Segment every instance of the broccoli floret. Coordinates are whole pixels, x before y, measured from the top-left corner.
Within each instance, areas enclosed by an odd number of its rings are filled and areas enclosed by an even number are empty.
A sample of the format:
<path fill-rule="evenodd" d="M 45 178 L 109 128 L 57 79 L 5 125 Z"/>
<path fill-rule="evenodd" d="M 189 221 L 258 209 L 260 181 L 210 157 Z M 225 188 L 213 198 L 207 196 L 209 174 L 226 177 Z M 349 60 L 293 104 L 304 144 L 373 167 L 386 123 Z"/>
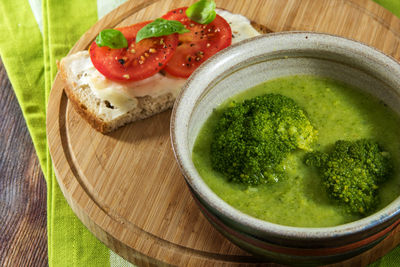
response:
<path fill-rule="evenodd" d="M 380 184 L 389 179 L 393 172 L 393 167 L 390 155 L 376 142 L 368 139 L 362 139 L 355 141 L 346 141 L 340 140 L 335 143 L 333 149 L 330 153 L 314 152 L 307 153 L 305 157 L 305 164 L 317 167 L 322 177 L 324 186 L 331 197 L 340 203 L 344 204 L 350 212 L 364 215 L 369 213 L 375 209 L 379 203 L 378 190 Z"/>
<path fill-rule="evenodd" d="M 253 185 L 277 181 L 283 174 L 282 160 L 286 157 L 288 153 L 298 148 L 311 151 L 311 145 L 317 136 L 317 132 L 311 124 L 304 111 L 290 98 L 277 94 L 266 94 L 238 103 L 232 102 L 222 113 L 216 127 L 211 145 L 211 162 L 214 169 L 220 172 L 233 181 Z"/>

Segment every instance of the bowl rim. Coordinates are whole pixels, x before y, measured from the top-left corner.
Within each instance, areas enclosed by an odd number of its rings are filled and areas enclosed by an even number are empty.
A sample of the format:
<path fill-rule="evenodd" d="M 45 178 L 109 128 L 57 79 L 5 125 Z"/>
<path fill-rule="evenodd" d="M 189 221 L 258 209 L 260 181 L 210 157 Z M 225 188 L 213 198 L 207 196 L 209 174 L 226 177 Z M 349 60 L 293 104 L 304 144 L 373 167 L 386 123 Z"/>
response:
<path fill-rule="evenodd" d="M 183 116 L 182 105 L 190 98 L 189 94 L 190 90 L 196 90 L 196 85 L 203 75 L 207 74 L 209 67 L 240 49 L 244 50 L 249 47 L 252 43 L 273 41 L 277 38 L 286 37 L 293 38 L 298 41 L 305 39 L 331 45 L 337 48 L 351 48 L 352 51 L 361 54 L 367 58 L 384 66 L 394 72 L 389 72 L 392 76 L 397 74 L 400 78 L 400 63 L 395 60 L 392 56 L 384 54 L 376 48 L 353 39 L 339 36 L 333 34 L 305 31 L 289 31 L 265 34 L 247 39 L 232 45 L 219 52 L 210 58 L 199 67 L 194 72 L 187 80 L 176 99 L 171 116 L 170 125 L 170 135 L 173 152 L 179 167 L 188 185 L 205 203 L 222 214 L 223 216 L 244 226 L 262 233 L 276 237 L 283 237 L 291 239 L 306 240 L 306 239 L 321 240 L 329 238 L 339 238 L 363 232 L 389 221 L 394 218 L 400 216 L 400 195 L 388 205 L 375 213 L 361 219 L 349 223 L 328 227 L 298 227 L 282 225 L 266 221 L 253 217 L 238 210 L 228 204 L 212 191 L 197 172 L 194 166 L 191 158 L 187 159 L 183 156 L 185 147 L 189 148 L 187 138 L 181 141 L 182 131 L 182 126 L 187 136 L 189 123 L 193 108 L 185 115 L 187 120 L 182 121 L 179 116 Z M 221 75 L 230 68 L 228 64 L 224 65 L 220 64 L 222 70 L 217 72 Z M 196 94 L 199 96 L 217 77 L 210 79 L 206 86 L 201 88 L 201 92 Z M 193 166 L 188 166 L 190 161 Z M 191 156 L 192 151 L 189 150 Z"/>

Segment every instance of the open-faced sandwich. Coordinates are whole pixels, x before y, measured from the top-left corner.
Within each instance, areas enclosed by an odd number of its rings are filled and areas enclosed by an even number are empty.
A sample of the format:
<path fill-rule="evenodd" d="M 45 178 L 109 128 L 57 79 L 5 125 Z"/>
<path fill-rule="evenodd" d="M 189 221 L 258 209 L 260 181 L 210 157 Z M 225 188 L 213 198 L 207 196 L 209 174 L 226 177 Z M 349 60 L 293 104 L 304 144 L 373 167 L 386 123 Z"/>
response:
<path fill-rule="evenodd" d="M 62 77 L 65 82 L 65 92 L 76 110 L 94 128 L 103 133 L 112 131 L 128 123 L 151 116 L 172 107 L 175 99 L 185 81 L 198 66 L 214 54 L 234 43 L 259 34 L 263 32 L 263 28 L 250 22 L 246 17 L 223 10 L 215 9 L 214 1 L 202 0 L 190 6 L 174 9 L 154 21 L 148 21 L 125 27 L 103 30 L 91 45 L 88 51 L 82 51 L 63 58 L 58 65 Z"/>

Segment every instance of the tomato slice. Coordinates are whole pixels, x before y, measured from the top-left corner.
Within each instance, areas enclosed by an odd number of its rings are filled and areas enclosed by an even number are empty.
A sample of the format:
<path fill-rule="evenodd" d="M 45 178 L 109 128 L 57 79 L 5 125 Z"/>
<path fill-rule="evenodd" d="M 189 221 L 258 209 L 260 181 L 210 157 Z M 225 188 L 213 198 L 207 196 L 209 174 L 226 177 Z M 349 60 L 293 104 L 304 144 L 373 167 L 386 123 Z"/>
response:
<path fill-rule="evenodd" d="M 174 76 L 188 78 L 194 70 L 204 61 L 219 51 L 229 46 L 232 41 L 232 33 L 228 22 L 219 15 L 209 24 L 200 24 L 193 21 L 186 16 L 186 7 L 169 11 L 168 13 L 163 16 L 164 19 L 181 21 L 182 25 L 183 23 L 190 32 L 179 35 L 179 43 L 175 53 L 171 60 L 167 64 L 164 70 Z"/>
<path fill-rule="evenodd" d="M 148 21 L 116 29 L 121 31 L 128 41 L 128 48 L 114 49 L 106 47 L 98 47 L 95 42 L 92 43 L 89 50 L 92 63 L 99 72 L 109 79 L 117 81 L 132 81 L 141 80 L 149 77 L 160 71 L 172 57 L 178 45 L 178 34 L 174 34 L 166 36 L 150 38 L 142 40 L 138 43 L 135 42 L 138 31 L 152 21 Z"/>

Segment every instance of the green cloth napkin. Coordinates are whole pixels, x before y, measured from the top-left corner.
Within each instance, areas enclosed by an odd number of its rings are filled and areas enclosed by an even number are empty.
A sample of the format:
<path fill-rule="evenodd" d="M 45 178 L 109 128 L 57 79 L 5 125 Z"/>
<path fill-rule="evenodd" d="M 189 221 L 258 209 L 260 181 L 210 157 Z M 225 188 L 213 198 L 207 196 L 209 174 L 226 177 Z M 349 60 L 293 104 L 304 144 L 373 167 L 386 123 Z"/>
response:
<path fill-rule="evenodd" d="M 55 62 L 66 54 L 85 31 L 89 29 L 96 21 L 126 0 L 1 0 L 0 5 L 0 54 L 20 105 L 35 147 L 47 184 L 47 207 L 49 266 L 131 266 L 130 264 L 111 251 L 94 237 L 82 224 L 74 214 L 66 202 L 59 188 L 55 178 L 47 146 L 45 124 L 46 109 L 48 97 L 54 77 L 57 71 Z M 400 245 L 380 260 L 372 266 L 393 266 L 400 265 Z M 374 0 L 388 9 L 400 18 L 400 0 Z"/>
<path fill-rule="evenodd" d="M 77 218 L 68 205 L 60 190 L 54 174 L 46 140 L 45 116 L 48 97 L 52 83 L 57 71 L 55 61 L 66 55 L 79 38 L 102 16 L 125 1 L 101 0 L 10 0 L 0 1 L 0 54 L 20 105 L 34 144 L 47 184 L 47 213 L 49 266 L 127 266 L 131 265 L 111 251 L 92 235 Z"/>

